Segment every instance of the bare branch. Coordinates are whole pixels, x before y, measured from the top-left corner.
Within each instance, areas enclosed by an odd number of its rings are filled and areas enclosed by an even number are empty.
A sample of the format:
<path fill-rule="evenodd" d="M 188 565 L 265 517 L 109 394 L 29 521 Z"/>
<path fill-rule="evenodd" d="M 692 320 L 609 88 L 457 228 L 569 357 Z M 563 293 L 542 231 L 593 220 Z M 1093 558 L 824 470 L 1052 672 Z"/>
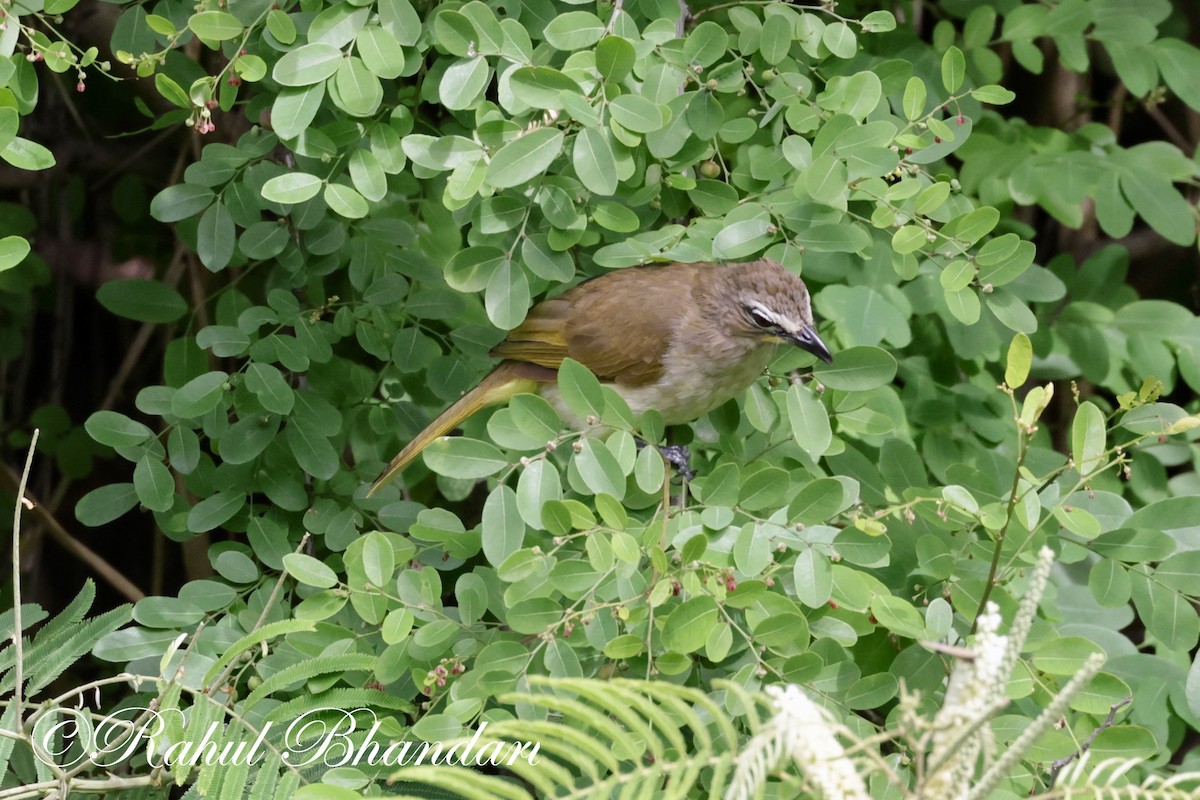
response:
<path fill-rule="evenodd" d="M 1132 696 L 1127 696 L 1117 703 L 1112 705 L 1104 722 L 1095 729 L 1083 743 L 1078 751 L 1053 762 L 1048 780 L 1048 787 L 1053 787 L 1061 770 L 1088 751 L 1100 732 L 1110 727 L 1114 724 L 1117 712 L 1122 708 L 1132 702 Z"/>

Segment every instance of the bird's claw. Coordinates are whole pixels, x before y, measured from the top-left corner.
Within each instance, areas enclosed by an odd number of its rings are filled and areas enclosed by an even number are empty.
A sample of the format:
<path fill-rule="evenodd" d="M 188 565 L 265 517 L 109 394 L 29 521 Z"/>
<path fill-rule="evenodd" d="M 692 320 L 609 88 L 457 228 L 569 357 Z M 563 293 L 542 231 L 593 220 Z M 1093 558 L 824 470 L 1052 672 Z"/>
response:
<path fill-rule="evenodd" d="M 669 445 L 657 447 L 663 457 L 675 470 L 681 476 L 687 481 L 691 481 L 695 478 L 695 474 L 690 465 L 690 451 L 685 445 Z"/>

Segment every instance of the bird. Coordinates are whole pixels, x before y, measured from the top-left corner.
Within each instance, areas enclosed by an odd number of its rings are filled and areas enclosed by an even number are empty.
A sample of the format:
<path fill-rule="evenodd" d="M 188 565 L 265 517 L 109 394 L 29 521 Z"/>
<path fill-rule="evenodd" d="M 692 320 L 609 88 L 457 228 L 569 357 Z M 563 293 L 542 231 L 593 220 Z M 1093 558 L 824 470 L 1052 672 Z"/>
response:
<path fill-rule="evenodd" d="M 702 262 L 628 267 L 596 276 L 533 306 L 524 319 L 489 354 L 502 360 L 494 369 L 411 440 L 376 478 L 367 495 L 372 495 L 402 472 L 426 447 L 483 408 L 506 402 L 518 393 L 539 393 L 572 428 L 585 426 L 566 406 L 556 384 L 557 370 L 565 357 L 578 361 L 622 396 L 635 416 L 655 408 L 668 426 L 692 421 L 746 390 L 766 368 L 777 344 L 792 344 L 831 364 L 832 354 L 815 330 L 809 293 L 804 280 L 774 260 L 764 258 L 747 262 Z"/>

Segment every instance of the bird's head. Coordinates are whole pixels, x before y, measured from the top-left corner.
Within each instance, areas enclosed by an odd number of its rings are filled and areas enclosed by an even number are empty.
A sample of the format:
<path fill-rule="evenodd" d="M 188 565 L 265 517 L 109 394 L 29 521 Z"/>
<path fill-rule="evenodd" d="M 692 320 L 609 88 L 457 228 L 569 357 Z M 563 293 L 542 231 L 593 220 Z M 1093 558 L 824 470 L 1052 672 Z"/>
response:
<path fill-rule="evenodd" d="M 793 344 L 811 353 L 826 363 L 832 363 L 831 353 L 815 331 L 809 293 L 803 280 L 774 261 L 767 259 L 752 262 L 724 265 L 728 282 L 728 297 L 733 300 L 734 307 L 727 310 L 727 316 L 737 334 L 756 338 L 763 342 Z"/>

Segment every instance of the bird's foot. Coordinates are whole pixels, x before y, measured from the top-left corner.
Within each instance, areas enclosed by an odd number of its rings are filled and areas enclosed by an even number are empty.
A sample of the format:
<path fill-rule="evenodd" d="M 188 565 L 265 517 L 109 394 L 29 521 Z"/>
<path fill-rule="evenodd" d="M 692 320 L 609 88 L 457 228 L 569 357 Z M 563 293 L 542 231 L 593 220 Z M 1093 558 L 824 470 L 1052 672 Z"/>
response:
<path fill-rule="evenodd" d="M 688 481 L 692 481 L 696 474 L 690 465 L 690 450 L 684 445 L 670 445 L 668 446 L 659 446 L 658 450 L 663 457 L 675 470 L 681 476 Z"/>

